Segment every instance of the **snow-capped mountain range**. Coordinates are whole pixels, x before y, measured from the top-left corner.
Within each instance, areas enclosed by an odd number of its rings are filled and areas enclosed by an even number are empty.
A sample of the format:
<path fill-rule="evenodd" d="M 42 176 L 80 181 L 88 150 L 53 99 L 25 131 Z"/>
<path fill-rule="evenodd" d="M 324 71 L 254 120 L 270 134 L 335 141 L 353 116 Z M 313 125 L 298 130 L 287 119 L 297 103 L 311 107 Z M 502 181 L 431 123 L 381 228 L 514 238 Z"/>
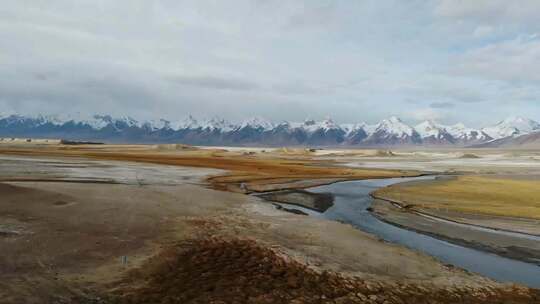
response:
<path fill-rule="evenodd" d="M 200 120 L 190 116 L 178 121 L 171 121 L 163 119 L 144 121 L 139 121 L 130 117 L 113 117 L 109 115 L 96 115 L 89 117 L 63 117 L 48 115 L 27 116 L 14 114 L 6 115 L 0 114 L 0 137 L 26 137 L 59 138 L 73 140 L 96 140 L 112 142 L 166 143 L 173 142 L 202 145 L 266 145 L 270 146 L 293 145 L 326 146 L 380 146 L 403 145 L 456 145 L 463 146 L 487 143 L 505 138 L 540 132 L 540 123 L 521 117 L 510 117 L 492 126 L 479 129 L 469 128 L 460 123 L 448 126 L 428 120 L 414 126 L 409 126 L 397 117 L 386 118 L 373 126 L 365 123 L 349 124 L 338 124 L 329 118 L 322 121 L 308 120 L 301 122 L 288 122 L 274 123 L 260 117 L 252 118 L 236 124 L 219 118 Z"/>
<path fill-rule="evenodd" d="M 540 130 L 540 123 L 526 118 L 511 116 L 495 125 L 495 126 L 484 128 L 483 130 L 486 134 L 495 139 L 498 139 L 511 136 L 520 135 L 526 134 L 535 131 Z"/>

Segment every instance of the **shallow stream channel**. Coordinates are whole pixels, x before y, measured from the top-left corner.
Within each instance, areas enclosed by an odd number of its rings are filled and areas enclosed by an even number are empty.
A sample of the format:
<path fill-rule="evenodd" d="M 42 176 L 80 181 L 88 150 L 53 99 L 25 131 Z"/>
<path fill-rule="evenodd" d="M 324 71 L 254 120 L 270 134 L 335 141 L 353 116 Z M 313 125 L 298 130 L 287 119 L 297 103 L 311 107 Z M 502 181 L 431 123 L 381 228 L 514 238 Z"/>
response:
<path fill-rule="evenodd" d="M 333 205 L 323 212 L 318 212 L 311 209 L 295 205 L 283 203 L 275 203 L 288 210 L 300 211 L 311 216 L 348 223 L 361 230 L 369 233 L 389 242 L 399 244 L 435 257 L 443 263 L 453 265 L 471 272 L 477 273 L 501 282 L 512 282 L 519 283 L 536 288 L 540 288 L 540 266 L 503 257 L 490 253 L 457 245 L 429 236 L 395 226 L 384 222 L 378 219 L 367 210 L 374 199 L 369 194 L 379 188 L 402 182 L 424 179 L 434 179 L 434 175 L 425 177 L 380 179 L 342 182 L 311 188 L 306 191 L 313 193 L 319 193 L 332 194 L 334 198 Z"/>

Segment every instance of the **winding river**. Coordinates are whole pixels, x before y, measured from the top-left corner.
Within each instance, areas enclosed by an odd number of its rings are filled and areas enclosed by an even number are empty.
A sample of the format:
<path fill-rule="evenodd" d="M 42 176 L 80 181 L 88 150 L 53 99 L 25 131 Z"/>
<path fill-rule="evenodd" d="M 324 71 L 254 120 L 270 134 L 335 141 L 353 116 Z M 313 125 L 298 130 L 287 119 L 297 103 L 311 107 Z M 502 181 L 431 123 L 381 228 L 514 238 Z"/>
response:
<path fill-rule="evenodd" d="M 391 225 L 377 219 L 366 209 L 372 204 L 372 199 L 369 194 L 376 189 L 397 183 L 421 179 L 431 179 L 435 177 L 421 177 L 419 178 L 397 178 L 378 180 L 367 180 L 343 182 L 311 188 L 309 192 L 320 193 L 332 193 L 335 197 L 333 206 L 323 213 L 300 207 L 286 204 L 281 204 L 289 208 L 302 210 L 312 216 L 349 223 L 359 229 L 377 236 L 387 241 L 403 245 L 412 249 L 420 251 L 435 257 L 444 263 L 453 265 L 485 276 L 501 282 L 512 282 L 519 283 L 536 288 L 540 288 L 540 268 L 536 265 L 514 260 L 477 250 L 456 245 L 425 235 Z"/>

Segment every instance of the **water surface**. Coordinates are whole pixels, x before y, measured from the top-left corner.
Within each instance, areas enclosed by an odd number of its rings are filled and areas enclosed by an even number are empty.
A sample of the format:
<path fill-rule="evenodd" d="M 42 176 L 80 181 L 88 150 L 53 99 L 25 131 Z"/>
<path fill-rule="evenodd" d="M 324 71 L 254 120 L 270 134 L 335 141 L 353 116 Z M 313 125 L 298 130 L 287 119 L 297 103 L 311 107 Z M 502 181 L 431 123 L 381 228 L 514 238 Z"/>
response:
<path fill-rule="evenodd" d="M 371 204 L 373 199 L 369 195 L 373 190 L 396 183 L 422 179 L 431 179 L 435 177 L 421 177 L 419 178 L 399 178 L 342 182 L 308 189 L 313 193 L 329 192 L 335 196 L 334 205 L 322 214 L 308 209 L 296 206 L 283 204 L 289 208 L 302 210 L 312 216 L 349 223 L 360 230 L 373 234 L 387 241 L 403 245 L 412 249 L 420 251 L 435 257 L 445 264 L 450 264 L 485 276 L 501 282 L 511 282 L 520 283 L 531 287 L 540 288 L 540 266 L 502 257 L 489 253 L 456 245 L 425 235 L 397 227 L 378 220 L 367 209 Z"/>

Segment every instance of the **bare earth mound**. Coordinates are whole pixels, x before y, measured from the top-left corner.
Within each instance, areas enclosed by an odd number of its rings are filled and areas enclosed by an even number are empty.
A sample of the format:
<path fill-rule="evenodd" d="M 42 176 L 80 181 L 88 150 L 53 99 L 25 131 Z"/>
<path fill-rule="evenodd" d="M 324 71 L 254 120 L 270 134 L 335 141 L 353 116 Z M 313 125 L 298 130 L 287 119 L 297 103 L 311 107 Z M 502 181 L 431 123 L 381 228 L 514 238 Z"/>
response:
<path fill-rule="evenodd" d="M 121 287 L 115 290 L 115 294 L 109 301 L 113 303 L 289 303 L 535 303 L 540 300 L 540 293 L 525 288 L 511 287 L 500 289 L 438 289 L 419 285 L 371 282 L 326 271 L 318 272 L 271 248 L 260 246 L 253 240 L 209 238 L 201 240 L 186 241 L 164 251 L 158 256 L 152 259 L 140 270 L 132 271 Z M 135 287 L 137 279 L 145 278 L 143 285 Z"/>

